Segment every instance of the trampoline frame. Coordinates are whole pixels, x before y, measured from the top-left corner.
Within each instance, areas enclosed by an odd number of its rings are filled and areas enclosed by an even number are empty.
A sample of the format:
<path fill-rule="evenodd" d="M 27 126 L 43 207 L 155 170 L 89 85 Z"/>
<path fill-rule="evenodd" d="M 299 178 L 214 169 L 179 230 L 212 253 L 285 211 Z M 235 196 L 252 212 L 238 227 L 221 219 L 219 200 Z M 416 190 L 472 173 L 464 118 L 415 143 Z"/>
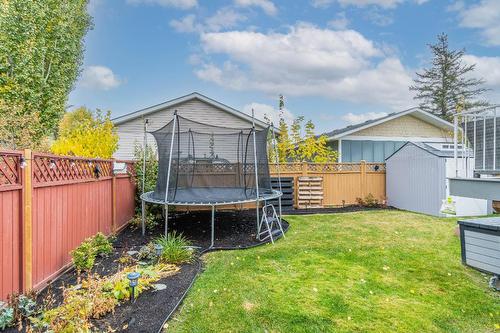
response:
<path fill-rule="evenodd" d="M 147 131 L 148 119 L 145 119 L 144 124 L 143 158 L 142 193 L 140 197 L 141 201 L 141 211 L 142 217 L 141 221 L 142 235 L 145 236 L 145 206 L 146 202 L 154 204 L 159 204 L 164 205 L 165 213 L 165 236 L 168 236 L 168 206 L 188 206 L 211 207 L 211 244 L 209 248 L 213 248 L 215 240 L 215 210 L 216 206 L 227 206 L 256 202 L 256 230 L 257 228 L 256 238 L 260 240 L 261 227 L 260 222 L 260 203 L 263 202 L 265 206 L 269 200 L 278 199 L 279 217 L 279 222 L 281 225 L 282 213 L 281 198 L 283 194 L 281 180 L 279 159 L 276 138 L 273 125 L 271 122 L 272 142 L 274 148 L 277 168 L 279 190 L 272 189 L 272 194 L 266 194 L 260 197 L 259 188 L 257 155 L 256 151 L 255 122 L 254 110 L 252 108 L 252 128 L 255 176 L 256 186 L 256 197 L 251 199 L 230 201 L 218 202 L 169 202 L 167 197 L 168 195 L 170 174 L 171 170 L 172 154 L 174 143 L 175 131 L 178 120 L 177 110 L 174 111 L 173 126 L 167 174 L 165 197 L 164 201 L 153 199 L 147 196 L 155 191 L 145 192 L 145 175 L 146 163 Z"/>

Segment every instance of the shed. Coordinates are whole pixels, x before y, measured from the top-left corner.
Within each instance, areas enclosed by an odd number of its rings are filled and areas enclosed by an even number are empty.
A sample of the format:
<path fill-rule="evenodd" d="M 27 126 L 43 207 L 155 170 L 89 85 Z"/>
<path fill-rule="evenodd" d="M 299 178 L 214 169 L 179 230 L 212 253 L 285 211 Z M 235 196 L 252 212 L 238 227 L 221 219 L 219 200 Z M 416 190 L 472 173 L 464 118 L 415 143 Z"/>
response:
<path fill-rule="evenodd" d="M 446 216 L 440 212 L 442 203 L 449 195 L 449 186 L 447 177 L 455 177 L 455 165 L 452 145 L 440 143 L 407 142 L 386 159 L 386 190 L 388 205 L 401 209 L 423 213 L 435 216 Z M 456 203 L 456 210 L 457 216 L 478 216 L 485 215 L 491 212 L 491 201 L 486 200 L 452 196 L 452 198 Z M 474 163 L 473 158 L 463 158 L 459 156 L 459 175 L 472 174 Z"/>

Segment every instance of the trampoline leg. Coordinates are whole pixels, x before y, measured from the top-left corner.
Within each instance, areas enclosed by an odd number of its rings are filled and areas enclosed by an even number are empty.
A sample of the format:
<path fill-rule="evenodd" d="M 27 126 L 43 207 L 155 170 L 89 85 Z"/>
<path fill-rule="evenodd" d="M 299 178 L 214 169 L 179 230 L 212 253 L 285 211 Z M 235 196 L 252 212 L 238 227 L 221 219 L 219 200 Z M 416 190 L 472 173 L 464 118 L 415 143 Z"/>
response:
<path fill-rule="evenodd" d="M 165 236 L 168 237 L 168 205 L 165 205 Z"/>
<path fill-rule="evenodd" d="M 142 236 L 145 236 L 145 202 L 146 201 L 142 200 L 141 204 L 141 211 L 142 217 L 141 222 L 142 232 Z"/>
<path fill-rule="evenodd" d="M 214 228 L 215 210 L 215 206 L 212 206 L 211 224 L 211 243 L 210 248 L 213 248 L 214 246 Z"/>
<path fill-rule="evenodd" d="M 257 200 L 256 205 L 256 214 L 257 232 L 257 240 L 260 240 L 260 222 L 259 205 L 259 200 Z"/>

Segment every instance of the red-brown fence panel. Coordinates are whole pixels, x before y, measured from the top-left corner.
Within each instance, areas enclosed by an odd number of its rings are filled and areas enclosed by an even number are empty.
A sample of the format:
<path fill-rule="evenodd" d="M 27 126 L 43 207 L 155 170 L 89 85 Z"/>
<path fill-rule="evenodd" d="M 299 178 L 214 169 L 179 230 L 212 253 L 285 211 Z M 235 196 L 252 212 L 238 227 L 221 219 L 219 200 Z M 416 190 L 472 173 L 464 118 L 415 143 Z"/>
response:
<path fill-rule="evenodd" d="M 114 160 L 90 159 L 26 152 L 26 161 L 21 152 L 0 151 L 0 300 L 5 300 L 8 294 L 32 288 L 39 289 L 56 277 L 71 264 L 70 252 L 86 238 L 94 235 L 98 232 L 110 234 L 125 226 L 134 215 L 135 205 L 134 199 L 135 185 L 133 180 L 132 163 L 127 163 L 127 172 L 115 175 L 113 171 Z"/>
<path fill-rule="evenodd" d="M 22 282 L 21 272 L 22 264 L 21 232 L 22 214 L 22 178 L 21 161 L 22 153 L 13 151 L 0 151 L 0 299 L 5 299 L 10 292 L 20 290 Z"/>

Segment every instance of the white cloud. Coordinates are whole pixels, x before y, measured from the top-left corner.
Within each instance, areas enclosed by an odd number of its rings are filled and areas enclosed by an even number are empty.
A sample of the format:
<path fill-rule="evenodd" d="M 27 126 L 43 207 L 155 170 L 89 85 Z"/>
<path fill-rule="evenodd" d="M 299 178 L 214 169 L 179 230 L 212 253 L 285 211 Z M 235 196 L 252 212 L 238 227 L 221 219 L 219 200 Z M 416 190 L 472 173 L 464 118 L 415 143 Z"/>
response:
<path fill-rule="evenodd" d="M 219 31 L 223 29 L 226 29 L 234 27 L 239 23 L 246 20 L 246 17 L 243 15 L 230 8 L 221 8 L 212 16 L 206 19 L 205 23 L 206 31 Z"/>
<path fill-rule="evenodd" d="M 189 33 L 217 32 L 226 29 L 233 28 L 243 21 L 247 19 L 245 16 L 228 7 L 225 7 L 218 10 L 214 15 L 207 18 L 203 22 L 198 22 L 196 17 L 194 14 L 190 14 L 178 20 L 171 20 L 169 24 L 178 32 Z"/>
<path fill-rule="evenodd" d="M 460 22 L 460 26 L 468 28 L 479 29 L 486 44 L 496 46 L 500 46 L 500 1 L 496 0 L 481 0 L 480 2 L 469 6 L 466 6 L 464 2 L 458 2 L 448 8 L 449 9 L 458 11 Z"/>
<path fill-rule="evenodd" d="M 391 12 L 382 11 L 378 10 L 370 10 L 366 12 L 366 18 L 374 24 L 380 26 L 386 26 L 391 25 L 394 21 L 394 19 Z"/>
<path fill-rule="evenodd" d="M 197 0 L 127 0 L 127 3 L 132 4 L 154 4 L 166 7 L 173 7 L 183 9 L 190 9 L 196 7 L 198 4 Z"/>
<path fill-rule="evenodd" d="M 481 78 L 485 80 L 485 87 L 492 90 L 485 92 L 485 97 L 491 102 L 495 104 L 500 103 L 500 57 L 474 56 L 476 55 L 464 55 L 464 61 L 468 64 L 476 64 L 475 70 L 471 75 L 476 78 Z"/>
<path fill-rule="evenodd" d="M 347 28 L 350 23 L 349 18 L 348 20 L 344 12 L 340 12 L 342 13 L 337 14 L 335 19 L 330 20 L 327 24 L 328 24 L 328 26 L 338 30 L 343 30 Z"/>
<path fill-rule="evenodd" d="M 265 121 L 266 117 L 273 123 L 276 128 L 279 124 L 280 116 L 280 111 L 272 106 L 271 105 L 253 102 L 253 103 L 248 104 L 243 107 L 243 112 L 251 116 L 253 110 L 254 110 L 256 118 Z M 287 124 L 291 124 L 296 117 L 289 110 L 285 108 L 282 115 L 284 120 Z"/>
<path fill-rule="evenodd" d="M 485 85 L 492 88 L 500 89 L 500 57 L 474 56 L 476 55 L 464 55 L 463 60 L 468 64 L 476 64 L 475 70 L 472 74 L 476 77 L 482 78 L 486 81 Z"/>
<path fill-rule="evenodd" d="M 342 6 L 347 6 L 364 7 L 372 5 L 378 6 L 384 8 L 394 8 L 401 4 L 405 2 L 412 2 L 420 5 L 425 3 L 429 0 L 312 0 L 311 4 L 315 7 L 320 8 L 325 8 L 329 6 L 333 3 L 336 2 Z"/>
<path fill-rule="evenodd" d="M 354 30 L 337 31 L 319 28 L 306 24 L 299 24 L 289 29 L 288 33 L 264 33 L 245 31 L 236 31 L 201 34 L 202 47 L 207 56 L 214 54 L 225 55 L 227 59 L 221 64 L 206 62 L 194 72 L 200 78 L 231 89 L 242 90 L 256 90 L 276 95 L 280 93 L 299 96 L 322 96 L 335 100 L 379 104 L 397 109 L 412 104 L 408 87 L 412 81 L 409 73 L 397 58 L 385 56 L 384 52 L 376 47 L 373 42 Z"/>
<path fill-rule="evenodd" d="M 350 124 L 358 124 L 366 121 L 383 117 L 387 115 L 387 113 L 383 112 L 366 112 L 368 113 L 357 114 L 351 113 L 347 113 L 340 118 Z"/>
<path fill-rule="evenodd" d="M 277 9 L 273 2 L 269 0 L 234 0 L 234 3 L 239 6 L 246 7 L 253 6 L 260 7 L 266 14 L 271 15 L 271 16 L 276 14 L 277 13 Z"/>
<path fill-rule="evenodd" d="M 188 15 L 187 15 L 179 20 L 172 20 L 169 22 L 170 26 L 174 28 L 176 31 L 186 33 L 198 32 L 201 28 L 201 26 L 200 25 L 196 23 L 196 16 L 192 14 Z"/>
<path fill-rule="evenodd" d="M 113 72 L 110 68 L 103 66 L 88 66 L 84 68 L 79 83 L 82 87 L 100 90 L 109 90 L 113 88 L 118 87 L 122 82 Z"/>

